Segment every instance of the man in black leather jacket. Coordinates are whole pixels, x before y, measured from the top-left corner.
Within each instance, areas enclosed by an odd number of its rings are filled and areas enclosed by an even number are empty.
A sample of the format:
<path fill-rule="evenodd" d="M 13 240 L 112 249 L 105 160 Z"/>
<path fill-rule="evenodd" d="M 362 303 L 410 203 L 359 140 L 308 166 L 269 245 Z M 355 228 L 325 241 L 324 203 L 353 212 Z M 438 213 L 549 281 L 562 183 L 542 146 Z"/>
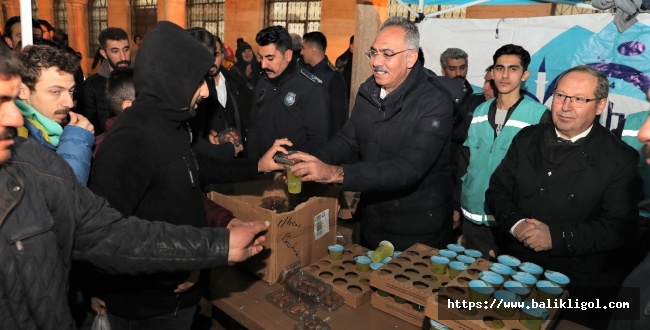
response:
<path fill-rule="evenodd" d="M 132 217 L 127 218 L 109 206 L 106 200 L 95 195 L 77 181 L 73 171 L 62 158 L 33 141 L 17 137 L 16 128 L 22 125 L 22 117 L 13 101 L 19 92 L 21 81 L 19 73 L 22 65 L 7 47 L 0 46 L 0 197 L 0 319 L 0 329 L 76 329 L 67 304 L 68 279 L 71 259 L 92 263 L 107 273 L 124 273 L 128 274 L 200 269 L 224 265 L 230 261 L 242 261 L 262 250 L 263 236 L 255 239 L 255 235 L 267 228 L 269 223 L 256 223 L 232 229 L 199 229 L 186 226 L 178 227 L 162 222 L 152 222 Z"/>

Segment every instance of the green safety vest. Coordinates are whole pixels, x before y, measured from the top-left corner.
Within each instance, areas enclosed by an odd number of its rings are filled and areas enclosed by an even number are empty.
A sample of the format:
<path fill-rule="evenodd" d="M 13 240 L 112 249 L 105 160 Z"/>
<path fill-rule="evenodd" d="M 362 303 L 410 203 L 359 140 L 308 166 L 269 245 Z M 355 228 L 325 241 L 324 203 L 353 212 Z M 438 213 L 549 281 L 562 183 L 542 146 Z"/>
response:
<path fill-rule="evenodd" d="M 621 139 L 627 144 L 639 152 L 640 157 L 639 158 L 638 168 L 644 184 L 643 187 L 646 198 L 650 198 L 650 166 L 646 162 L 646 157 L 642 150 L 644 144 L 639 141 L 637 137 L 639 130 L 645 122 L 650 113 L 649 111 L 643 111 L 635 113 L 626 116 L 624 128 L 621 135 Z M 650 212 L 640 210 L 640 214 L 646 217 L 650 217 Z"/>
<path fill-rule="evenodd" d="M 522 129 L 530 125 L 538 124 L 547 107 L 529 98 L 524 98 L 517 106 L 505 123 L 499 135 L 495 138 L 494 130 L 487 119 L 491 101 L 483 102 L 475 111 L 464 146 L 470 148 L 470 158 L 467 172 L 461 179 L 463 183 L 461 194 L 461 210 L 464 217 L 477 224 L 493 225 L 495 220 L 493 215 L 489 214 L 485 201 L 485 193 L 488 187 L 491 176 L 504 157 L 515 135 Z"/>

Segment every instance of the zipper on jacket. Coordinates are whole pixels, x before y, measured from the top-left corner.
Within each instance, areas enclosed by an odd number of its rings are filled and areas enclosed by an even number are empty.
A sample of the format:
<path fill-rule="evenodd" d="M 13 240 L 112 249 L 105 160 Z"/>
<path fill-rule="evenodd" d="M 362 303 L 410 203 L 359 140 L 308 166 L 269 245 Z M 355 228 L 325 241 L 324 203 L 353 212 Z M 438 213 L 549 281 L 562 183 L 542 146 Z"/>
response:
<path fill-rule="evenodd" d="M 24 248 L 22 241 L 41 234 L 51 230 L 51 228 L 47 228 L 47 229 L 39 231 L 40 232 L 33 233 L 24 237 L 22 237 L 14 241 L 11 241 L 10 244 L 16 244 L 16 249 L 17 247 L 18 251 L 22 251 Z"/>
<path fill-rule="evenodd" d="M 180 307 L 181 301 L 182 301 L 179 294 L 176 295 L 177 300 L 177 304 L 175 309 L 174 312 L 173 317 L 176 317 L 177 315 L 177 313 Z"/>

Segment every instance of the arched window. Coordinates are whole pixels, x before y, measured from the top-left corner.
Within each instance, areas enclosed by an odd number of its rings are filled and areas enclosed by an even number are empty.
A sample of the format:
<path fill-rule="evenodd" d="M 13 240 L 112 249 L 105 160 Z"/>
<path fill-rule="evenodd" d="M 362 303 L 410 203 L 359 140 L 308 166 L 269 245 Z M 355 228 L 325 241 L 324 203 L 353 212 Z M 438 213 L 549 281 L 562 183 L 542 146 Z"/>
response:
<path fill-rule="evenodd" d="M 67 27 L 67 17 L 65 4 L 64 0 L 54 0 L 54 20 L 53 24 L 55 28 L 60 29 L 67 33 L 68 32 Z"/>
<path fill-rule="evenodd" d="M 100 32 L 108 27 L 107 14 L 107 0 L 90 0 L 88 3 L 88 17 L 89 21 L 88 24 L 89 52 L 88 56 L 92 58 L 95 54 L 100 45 L 98 39 Z"/>
<path fill-rule="evenodd" d="M 286 0 L 282 1 L 276 0 L 266 0 L 265 13 L 265 27 L 276 25 L 280 25 L 286 27 L 289 32 L 298 34 L 301 36 L 305 33 L 319 30 L 321 13 L 321 0 Z"/>
<path fill-rule="evenodd" d="M 219 36 L 223 41 L 224 35 L 225 9 L 224 11 L 225 0 L 187 0 L 187 27 L 202 27 L 215 35 Z"/>
<path fill-rule="evenodd" d="M 37 0 L 31 0 L 31 4 L 32 14 L 33 19 L 38 19 L 38 7 Z"/>
<path fill-rule="evenodd" d="M 137 34 L 144 37 L 147 32 L 153 29 L 157 21 L 157 0 L 130 0 L 131 6 L 131 31 L 133 35 Z"/>
<path fill-rule="evenodd" d="M 409 11 L 402 5 L 395 0 L 390 0 L 388 12 L 388 17 L 397 16 L 404 17 L 412 21 L 416 19 L 416 15 L 415 15 Z M 425 15 L 436 12 L 449 9 L 455 7 L 454 5 L 423 5 L 423 14 Z M 452 11 L 435 17 L 440 18 L 465 18 L 466 9 L 462 7 L 462 9 Z M 407 5 L 412 9 L 417 12 L 419 6 L 412 4 Z"/>

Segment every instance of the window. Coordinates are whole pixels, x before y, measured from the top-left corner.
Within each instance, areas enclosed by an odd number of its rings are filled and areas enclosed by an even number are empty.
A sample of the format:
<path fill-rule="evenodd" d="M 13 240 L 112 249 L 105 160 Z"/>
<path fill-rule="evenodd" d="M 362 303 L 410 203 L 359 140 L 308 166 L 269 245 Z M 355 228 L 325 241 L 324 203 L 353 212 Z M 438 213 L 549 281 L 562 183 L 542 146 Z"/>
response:
<path fill-rule="evenodd" d="M 416 15 L 414 15 L 398 2 L 394 0 L 390 0 L 389 7 L 388 17 L 397 16 L 404 17 L 412 21 L 416 20 Z M 454 5 L 423 5 L 423 14 L 425 15 L 436 12 L 449 9 L 455 7 Z M 465 7 L 461 9 L 452 11 L 435 17 L 444 18 L 465 18 L 465 14 L 466 12 Z M 416 12 L 418 11 L 418 5 L 409 4 L 408 6 Z"/>
<path fill-rule="evenodd" d="M 266 0 L 265 13 L 265 27 L 276 25 L 285 26 L 290 33 L 295 33 L 301 36 L 307 32 L 318 31 L 320 26 L 321 8 L 321 1 L 309 0 L 287 0 L 283 1 L 275 0 Z"/>
<path fill-rule="evenodd" d="M 88 27 L 89 49 L 88 57 L 94 57 L 96 52 L 100 46 L 98 39 L 100 32 L 108 27 L 107 14 L 107 0 L 90 0 L 88 3 L 88 20 L 89 18 Z"/>
<path fill-rule="evenodd" d="M 137 34 L 144 37 L 147 32 L 153 29 L 157 21 L 157 0 L 131 0 L 131 31 L 133 35 Z"/>
<path fill-rule="evenodd" d="M 62 30 L 67 33 L 68 32 L 67 27 L 67 17 L 65 4 L 64 0 L 54 0 L 54 21 L 53 23 L 54 27 Z"/>
<path fill-rule="evenodd" d="M 187 0 L 187 27 L 202 27 L 215 35 L 220 37 L 223 41 L 224 35 L 224 27 L 225 9 L 224 11 L 225 0 Z"/>

